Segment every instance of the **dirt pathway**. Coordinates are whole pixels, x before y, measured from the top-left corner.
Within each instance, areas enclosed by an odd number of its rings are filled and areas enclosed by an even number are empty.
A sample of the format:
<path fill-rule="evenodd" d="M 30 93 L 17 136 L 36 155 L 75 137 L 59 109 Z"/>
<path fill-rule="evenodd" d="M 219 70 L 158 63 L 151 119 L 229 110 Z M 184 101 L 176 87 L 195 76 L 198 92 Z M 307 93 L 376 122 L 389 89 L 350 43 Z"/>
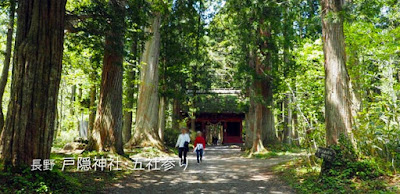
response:
<path fill-rule="evenodd" d="M 195 155 L 192 151 L 188 153 L 189 163 L 187 168 L 184 172 L 183 167 L 179 167 L 177 159 L 175 163 L 177 165 L 172 169 L 168 171 L 136 171 L 125 178 L 117 182 L 106 187 L 105 193 L 295 193 L 292 189 L 280 180 L 271 172 L 270 167 L 291 159 L 294 156 L 283 156 L 276 158 L 266 159 L 251 159 L 240 157 L 241 152 L 239 148 L 230 148 L 226 146 L 220 146 L 207 148 L 202 164 L 197 164 Z"/>

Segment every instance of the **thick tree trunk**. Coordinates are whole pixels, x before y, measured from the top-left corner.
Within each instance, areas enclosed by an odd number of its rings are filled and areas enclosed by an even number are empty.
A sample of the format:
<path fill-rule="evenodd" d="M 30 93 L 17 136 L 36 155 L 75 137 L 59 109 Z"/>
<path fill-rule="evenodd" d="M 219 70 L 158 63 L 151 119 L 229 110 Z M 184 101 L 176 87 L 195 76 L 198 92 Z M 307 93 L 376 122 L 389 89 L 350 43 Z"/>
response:
<path fill-rule="evenodd" d="M 254 122 L 254 126 L 253 131 L 254 129 L 253 138 L 252 152 L 257 152 L 261 151 L 265 149 L 263 145 L 262 137 L 263 131 L 263 107 L 262 103 L 258 102 L 255 104 L 254 117 L 255 117 Z"/>
<path fill-rule="evenodd" d="M 272 79 L 268 77 L 262 82 L 262 95 L 265 102 L 265 103 L 263 107 L 263 126 L 265 133 L 263 140 L 264 145 L 271 144 L 275 144 L 278 142 L 277 133 L 275 127 L 275 123 L 273 111 L 274 104 L 273 99 L 272 83 Z"/>
<path fill-rule="evenodd" d="M 249 98 L 250 104 L 249 109 L 245 116 L 246 118 L 246 131 L 245 144 L 247 149 L 251 149 L 253 148 L 254 140 L 253 141 L 255 134 L 254 135 L 255 111 L 255 98 L 254 83 L 252 83 L 247 89 L 247 95 Z M 255 58 L 254 53 L 251 49 L 248 54 L 248 64 L 250 68 L 255 69 Z"/>
<path fill-rule="evenodd" d="M 164 139 L 164 134 L 166 123 L 166 114 L 165 116 L 166 108 L 166 98 L 163 96 L 160 97 L 159 114 L 158 132 L 159 137 L 161 140 L 162 142 Z"/>
<path fill-rule="evenodd" d="M 63 90 L 60 90 L 59 97 L 58 96 L 59 101 L 58 105 L 56 109 L 60 108 L 59 109 L 59 113 L 57 109 L 56 112 L 57 110 L 57 117 L 60 119 L 56 122 L 58 123 L 57 128 L 58 129 L 55 129 L 54 137 L 55 136 L 53 139 L 55 140 L 56 139 L 58 134 L 61 130 L 62 129 L 63 115 L 63 98 L 64 100 Z"/>
<path fill-rule="evenodd" d="M 191 131 L 195 131 L 195 123 L 196 117 L 195 119 L 195 115 L 193 112 L 193 115 L 192 115 L 190 120 L 191 124 Z"/>
<path fill-rule="evenodd" d="M 90 89 L 90 96 L 89 113 L 89 119 L 88 128 L 88 132 L 87 136 L 89 140 L 90 139 L 92 135 L 93 134 L 91 134 L 94 128 L 94 124 L 95 120 L 96 112 L 95 102 L 96 98 L 96 88 L 95 84 L 93 84 Z"/>
<path fill-rule="evenodd" d="M 267 87 L 265 87 L 265 82 L 263 74 L 265 69 L 258 56 L 254 56 L 255 58 L 255 69 L 257 76 L 254 81 L 252 85 L 253 89 L 253 96 L 255 96 L 254 103 L 255 103 L 254 108 L 254 120 L 253 137 L 253 141 L 252 152 L 257 152 L 265 150 L 263 143 L 264 137 L 270 135 L 267 130 L 271 123 L 269 123 L 270 119 L 269 117 L 267 108 L 265 102 L 266 101 L 265 96 L 269 91 L 266 91 Z"/>
<path fill-rule="evenodd" d="M 10 0 L 10 4 L 9 21 L 7 35 L 6 52 L 5 56 L 4 63 L 0 80 L 0 135 L 4 125 L 4 124 L 3 105 L 2 107 L 3 101 L 3 97 L 5 90 L 8 78 L 9 66 L 10 66 L 12 51 L 12 45 L 14 28 L 15 10 L 16 4 L 15 0 Z"/>
<path fill-rule="evenodd" d="M 59 130 L 58 131 L 60 123 L 59 120 L 60 122 L 59 117 L 58 108 L 56 105 L 55 118 L 55 123 L 54 127 L 53 140 L 51 141 L 55 141 L 57 137 Z"/>
<path fill-rule="evenodd" d="M 351 130 L 352 126 L 351 119 L 351 109 L 350 102 L 351 98 L 349 90 L 349 77 L 346 69 L 345 50 L 345 45 L 343 29 L 343 17 L 341 13 L 344 0 L 321 0 L 322 8 L 323 41 L 323 46 L 325 61 L 325 109 L 326 131 L 326 137 L 327 145 L 337 144 L 340 134 L 351 135 Z M 330 17 L 332 14 L 334 18 Z"/>
<path fill-rule="evenodd" d="M 291 145 L 292 143 L 293 136 L 292 123 L 292 110 L 290 105 L 291 103 L 291 94 L 289 93 L 290 94 L 286 94 L 286 96 L 284 100 L 285 113 L 284 120 L 284 135 L 283 142 L 286 144 Z"/>
<path fill-rule="evenodd" d="M 159 94 L 158 90 L 159 80 L 159 66 L 158 68 L 160 49 L 160 26 L 161 18 L 160 13 L 155 13 L 154 18 L 151 19 L 151 28 L 146 30 L 153 34 L 146 43 L 142 58 L 143 65 L 141 71 L 140 85 L 139 89 L 138 104 L 138 108 L 136 116 L 136 129 L 134 135 L 128 145 L 143 146 L 150 146 L 162 149 L 164 148 L 163 143 L 159 137 L 158 132 L 159 108 Z"/>
<path fill-rule="evenodd" d="M 300 146 L 299 132 L 298 128 L 298 115 L 301 111 L 300 107 L 297 106 L 296 93 L 296 80 L 292 80 L 288 85 L 290 92 L 290 96 L 292 104 L 293 102 L 292 120 L 291 124 L 292 128 L 293 140 L 292 142 L 297 146 Z M 295 75 L 294 77 L 296 77 Z"/>
<path fill-rule="evenodd" d="M 63 50 L 64 30 L 64 21 L 66 0 L 18 0 L 18 16 L 16 40 L 15 53 L 12 78 L 10 102 L 9 106 L 4 130 L 1 137 L 2 149 L 2 157 L 6 165 L 19 166 L 27 166 L 31 165 L 33 159 L 49 159 L 53 137 L 55 121 L 58 90 L 61 76 Z"/>
<path fill-rule="evenodd" d="M 246 130 L 245 145 L 247 149 L 251 149 L 253 147 L 254 123 L 254 103 L 250 102 L 250 106 L 248 111 L 245 116 L 246 126 Z"/>
<path fill-rule="evenodd" d="M 101 82 L 99 103 L 97 109 L 96 119 L 90 140 L 89 141 L 88 150 L 105 151 L 109 151 L 114 153 L 123 154 L 122 133 L 122 94 L 123 60 L 123 55 L 124 43 L 123 45 L 125 27 L 124 23 L 125 11 L 125 4 L 124 0 L 110 0 L 109 5 L 112 10 L 113 14 L 111 18 L 109 31 L 106 33 L 105 46 L 103 61 L 102 78 Z"/>
<path fill-rule="evenodd" d="M 296 78 L 296 71 L 293 67 L 293 63 L 292 59 L 293 57 L 290 51 L 292 48 L 290 33 L 291 35 L 293 32 L 291 25 L 293 23 L 293 19 L 290 15 L 290 6 L 285 7 L 286 12 L 284 15 L 283 38 L 284 38 L 283 49 L 283 62 L 285 66 L 284 69 L 284 77 L 288 77 L 290 75 Z M 295 136 L 294 133 L 295 127 L 293 123 L 293 99 L 294 95 L 291 88 L 290 84 L 295 83 L 289 78 L 288 88 L 289 86 L 289 91 L 286 95 L 284 101 L 284 110 L 285 108 L 284 116 L 284 135 L 283 142 L 289 145 L 293 145 L 293 140 Z M 314 8 L 313 2 L 316 0 L 309 0 L 310 5 L 313 10 Z M 314 11 L 312 11 L 312 15 L 314 15 Z"/>
<path fill-rule="evenodd" d="M 261 78 L 260 82 L 258 89 L 261 93 L 263 105 L 263 130 L 264 128 L 263 143 L 266 144 L 274 144 L 278 142 L 277 133 L 275 127 L 275 123 L 273 111 L 274 104 L 273 99 L 273 93 L 272 86 L 273 82 L 272 77 L 272 66 L 271 47 L 272 43 L 268 42 L 270 38 L 271 34 L 268 30 L 259 29 L 259 34 L 261 38 L 262 42 L 259 46 L 261 53 L 264 57 L 263 61 L 257 57 L 256 64 L 256 74 Z M 262 25 L 264 22 L 262 19 L 260 22 Z"/>
<path fill-rule="evenodd" d="M 175 97 L 173 100 L 172 121 L 172 129 L 177 130 L 179 131 L 179 127 L 180 113 L 180 103 L 179 99 Z"/>
<path fill-rule="evenodd" d="M 123 139 L 123 144 L 127 143 L 130 139 L 132 135 L 132 130 L 133 117 L 132 119 L 133 114 L 132 110 L 128 110 L 124 112 L 124 121 L 122 137 Z"/>

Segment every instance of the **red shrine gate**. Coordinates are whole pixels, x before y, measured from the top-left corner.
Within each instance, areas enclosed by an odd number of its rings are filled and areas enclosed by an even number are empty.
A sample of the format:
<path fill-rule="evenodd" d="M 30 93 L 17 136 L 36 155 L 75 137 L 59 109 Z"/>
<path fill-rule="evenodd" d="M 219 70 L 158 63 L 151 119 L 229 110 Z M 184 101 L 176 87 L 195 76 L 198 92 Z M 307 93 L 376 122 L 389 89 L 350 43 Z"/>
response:
<path fill-rule="evenodd" d="M 203 133 L 203 137 L 205 138 L 207 143 L 211 142 L 210 138 L 217 137 L 219 142 L 223 144 L 243 144 L 242 135 L 242 122 L 244 118 L 244 113 L 201 113 L 196 115 L 195 126 L 196 131 L 200 131 Z M 190 129 L 190 121 L 188 124 Z M 209 127 L 214 126 L 215 127 Z"/>

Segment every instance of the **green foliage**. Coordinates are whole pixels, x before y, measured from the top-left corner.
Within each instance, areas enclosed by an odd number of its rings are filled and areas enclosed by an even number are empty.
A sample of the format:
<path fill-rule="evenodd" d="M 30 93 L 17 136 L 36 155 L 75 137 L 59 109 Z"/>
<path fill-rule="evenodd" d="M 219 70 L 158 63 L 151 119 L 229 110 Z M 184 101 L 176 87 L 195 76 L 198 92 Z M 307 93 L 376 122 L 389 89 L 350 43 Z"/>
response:
<path fill-rule="evenodd" d="M 7 36 L 8 26 L 9 22 L 8 13 L 10 9 L 10 5 L 9 1 L 0 1 L 0 71 L 1 73 L 3 69 L 3 65 L 6 52 L 6 46 Z M 3 114 L 6 115 L 11 90 L 10 89 L 10 84 L 8 84 L 5 89 L 2 102 Z M 9 71 L 8 75 L 8 79 L 7 83 L 11 83 L 11 74 Z M 12 69 L 10 66 L 10 70 Z"/>
<path fill-rule="evenodd" d="M 362 106 L 358 110 L 358 112 L 355 117 L 354 135 L 358 144 L 357 146 L 362 155 L 385 160 L 394 172 L 400 165 L 398 152 L 396 150 L 400 143 L 400 137 L 399 124 L 398 120 L 399 116 L 398 106 L 400 105 L 398 97 L 399 81 L 398 76 L 400 60 L 398 43 L 399 37 L 398 12 L 399 4 L 392 1 L 367 1 L 361 0 L 354 4 L 352 11 L 352 18 L 345 25 L 345 30 L 349 72 L 355 92 L 356 97 Z"/>
<path fill-rule="evenodd" d="M 194 91 L 211 89 L 211 83 L 215 82 L 214 67 L 214 62 L 209 59 L 209 54 L 207 48 L 208 41 L 207 32 L 205 21 L 207 17 L 205 12 L 208 1 L 187 1 L 180 0 L 172 2 L 168 13 L 166 13 L 161 30 L 161 38 L 164 42 L 161 44 L 160 63 L 160 91 L 161 95 L 171 98 L 179 99 L 183 104 L 191 115 L 198 111 L 195 105 L 198 95 L 187 95 L 186 90 L 192 90 Z"/>
<path fill-rule="evenodd" d="M 171 147 L 175 147 L 176 142 L 180 133 L 181 133 L 178 129 L 166 128 L 164 132 L 164 141 L 166 146 Z"/>
<path fill-rule="evenodd" d="M 274 145 L 268 145 L 267 150 L 269 151 L 257 153 L 251 153 L 250 150 L 246 150 L 244 156 L 248 157 L 249 156 L 259 159 L 266 159 L 275 158 L 281 156 L 290 155 L 298 153 L 304 153 L 304 150 L 294 146 L 290 146 L 285 144 L 278 144 Z"/>
<path fill-rule="evenodd" d="M 127 92 L 134 85 L 138 85 L 139 63 L 144 43 L 150 36 L 142 30 L 149 25 L 148 21 L 156 11 L 162 14 L 161 34 L 160 75 L 160 94 L 168 99 L 179 99 L 191 116 L 198 111 L 230 111 L 245 112 L 248 108 L 250 94 L 247 89 L 257 80 L 271 78 L 273 87 L 273 111 L 275 115 L 276 127 L 281 137 L 286 124 L 285 117 L 288 113 L 288 108 L 283 109 L 283 103 L 290 97 L 289 109 L 293 111 L 293 126 L 298 134 L 299 145 L 311 153 L 316 147 L 325 145 L 324 90 L 325 77 L 321 35 L 320 0 L 263 1 L 259 0 L 202 1 L 153 1 L 134 0 L 126 2 L 126 17 L 123 22 L 125 27 L 124 71 L 124 104 L 134 103 L 136 95 L 128 97 Z M 347 67 L 352 86 L 353 122 L 354 140 L 357 144 L 355 149 L 349 140 L 341 138 L 340 145 L 332 147 L 338 152 L 338 160 L 334 161 L 333 166 L 326 176 L 318 178 L 317 169 L 306 169 L 303 165 L 299 169 L 308 173 L 299 173 L 290 168 L 288 172 L 304 178 L 303 185 L 296 186 L 304 192 L 328 193 L 344 192 L 354 188 L 361 189 L 382 189 L 385 185 L 376 179 L 384 175 L 396 172 L 400 166 L 400 54 L 400 13 L 399 1 L 389 0 L 354 0 L 338 13 L 327 13 L 327 19 L 334 22 L 344 19 L 344 26 Z M 98 99 L 105 33 L 110 27 L 109 23 L 113 18 L 106 0 L 81 0 L 67 2 L 67 32 L 65 36 L 62 79 L 60 85 L 58 105 L 57 126 L 58 131 L 54 146 L 59 148 L 77 136 L 77 124 L 79 120 L 87 120 L 89 112 L 90 88 L 96 88 Z M 31 175 L 27 172 L 11 180 L 11 185 L 15 185 L 15 192 L 24 188 L 32 192 L 52 192 L 55 186 L 43 180 L 30 182 L 37 175 Z M 187 90 L 207 90 L 212 88 L 233 88 L 243 90 L 243 95 L 237 98 L 228 98 L 215 101 L 219 97 L 211 96 L 187 95 Z M 0 41 L 0 51 L 5 49 L 6 18 L 7 2 L 2 0 L 0 12 Z M 164 139 L 167 146 L 174 146 L 179 132 L 167 125 Z M 272 65 L 259 76 L 251 65 L 250 54 L 257 56 L 262 65 Z M 254 156 L 260 158 L 274 157 L 283 151 L 293 149 L 288 147 Z M 9 88 L 8 85 L 2 107 L 7 108 Z M 128 106 L 124 111 L 134 111 L 135 107 Z M 72 86 L 76 86 L 76 93 L 82 93 L 73 95 Z M 129 77 L 127 72 L 133 72 L 135 77 Z M 264 101 L 260 96 L 251 96 Z M 167 117 L 172 111 L 167 109 Z M 4 56 L 0 55 L 0 64 Z M 152 155 L 154 150 L 148 150 Z"/>
<path fill-rule="evenodd" d="M 378 170 L 378 164 L 371 160 L 364 160 L 351 163 L 351 166 L 343 171 L 339 171 L 333 170 L 330 172 L 331 176 L 320 176 L 320 166 L 309 166 L 305 159 L 300 159 L 279 165 L 274 168 L 274 171 L 279 174 L 282 179 L 288 182 L 291 186 L 295 188 L 298 193 L 374 193 L 396 193 L 400 192 L 399 188 L 394 185 L 397 183 L 392 183 L 393 176 L 381 176 L 385 173 Z"/>
<path fill-rule="evenodd" d="M 81 184 L 78 180 L 62 173 L 58 171 L 36 172 L 31 172 L 30 168 L 27 168 L 18 173 L 14 172 L 10 170 L 6 170 L 0 173 L 0 179 L 2 183 L 2 187 L 0 187 L 0 192 L 3 193 L 77 193 L 88 192 L 87 188 L 83 188 Z"/>
<path fill-rule="evenodd" d="M 53 147 L 56 148 L 60 148 L 60 149 L 64 147 L 67 143 L 73 142 L 75 139 L 75 138 L 79 137 L 78 131 L 76 130 L 74 130 L 73 126 L 68 127 L 66 126 L 67 128 L 71 128 L 71 130 L 61 130 L 57 135 L 53 143 Z"/>
<path fill-rule="evenodd" d="M 258 153 L 254 154 L 254 157 L 260 159 L 266 159 L 273 158 L 279 156 L 279 154 L 275 152 L 269 152 L 265 153 Z"/>
<path fill-rule="evenodd" d="M 290 77 L 282 78 L 284 81 L 279 88 L 282 92 L 292 94 L 294 99 L 291 105 L 294 111 L 294 114 L 298 115 L 299 124 L 296 126 L 301 140 L 301 145 L 312 148 L 313 144 L 321 145 L 325 145 L 325 128 L 324 124 L 325 120 L 324 115 L 324 68 L 323 63 L 322 40 L 318 39 L 314 40 L 306 39 L 298 48 L 294 49 L 293 54 L 295 56 L 296 70 L 294 77 Z M 276 95 L 278 100 L 283 100 L 285 96 Z"/>
<path fill-rule="evenodd" d="M 200 112 L 215 113 L 239 113 L 246 112 L 248 108 L 242 98 L 241 100 L 237 95 L 221 94 L 222 95 L 213 94 L 209 94 L 207 95 L 202 95 L 198 97 L 196 102 L 196 106 Z"/>

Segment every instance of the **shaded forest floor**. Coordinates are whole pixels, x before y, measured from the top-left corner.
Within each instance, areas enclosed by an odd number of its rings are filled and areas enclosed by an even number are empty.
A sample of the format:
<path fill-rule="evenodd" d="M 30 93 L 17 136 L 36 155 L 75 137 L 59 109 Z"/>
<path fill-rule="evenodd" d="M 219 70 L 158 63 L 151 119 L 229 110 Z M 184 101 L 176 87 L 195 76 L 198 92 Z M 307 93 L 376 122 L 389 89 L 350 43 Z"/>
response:
<path fill-rule="evenodd" d="M 179 166 L 176 154 L 176 150 L 172 149 L 167 153 L 156 150 L 152 148 L 136 149 L 128 153 L 124 156 L 120 156 L 104 153 L 88 152 L 81 154 L 81 151 L 53 153 L 51 157 L 57 162 L 52 172 L 31 172 L 29 168 L 20 173 L 0 172 L 0 193 L 399 193 L 400 175 L 386 175 L 371 179 L 361 179 L 357 178 L 345 179 L 341 175 L 321 179 L 318 165 L 310 166 L 306 161 L 305 153 L 299 150 L 283 151 L 278 149 L 262 154 L 256 154 L 250 159 L 247 153 L 234 146 L 207 147 L 202 164 L 196 164 L 196 156 L 192 151 L 188 153 L 189 164 L 186 170 Z M 64 158 L 69 157 L 91 157 L 93 166 L 93 158 L 102 158 L 119 157 L 121 171 L 99 170 L 79 171 L 76 166 L 68 166 L 63 172 L 61 169 Z M 169 158 L 174 161 L 175 167 L 167 171 L 149 171 L 145 170 L 139 171 L 130 170 L 134 165 L 132 158 L 143 160 L 143 168 L 146 168 L 146 160 L 157 157 Z"/>
<path fill-rule="evenodd" d="M 196 156 L 191 150 L 188 154 L 189 163 L 186 169 L 179 166 L 175 150 L 171 150 L 168 154 L 151 148 L 134 150 L 123 156 L 119 156 L 121 171 L 97 170 L 91 170 L 83 172 L 77 169 L 76 165 L 66 167 L 65 171 L 61 170 L 64 158 L 91 157 L 93 166 L 93 159 L 102 157 L 107 158 L 118 156 L 104 153 L 86 152 L 81 155 L 81 151 L 63 152 L 52 153 L 51 158 L 55 160 L 56 164 L 53 171 L 30 172 L 30 168 L 18 173 L 4 172 L 0 173 L 0 193 L 100 193 L 221 193 L 294 193 L 294 190 L 273 173 L 272 167 L 284 162 L 288 162 L 299 155 L 274 153 L 258 158 L 248 158 L 244 152 L 240 151 L 240 147 L 230 146 L 207 147 L 202 164 L 196 164 Z M 167 171 L 136 171 L 128 170 L 134 166 L 133 158 L 143 160 L 143 167 L 146 168 L 145 160 L 155 157 L 168 157 L 174 161 L 175 167 Z"/>
<path fill-rule="evenodd" d="M 319 164 L 310 165 L 306 157 L 302 157 L 295 160 L 290 161 L 273 167 L 273 172 L 292 187 L 298 193 L 322 193 L 320 194 L 330 193 L 334 194 L 339 193 L 391 193 L 395 194 L 400 193 L 400 175 L 390 175 L 386 173 L 375 177 L 368 176 L 377 170 L 376 169 L 366 168 L 358 172 L 353 176 L 346 174 L 354 170 L 350 168 L 340 172 L 336 172 L 336 176 L 320 176 L 320 171 L 321 169 Z M 365 163 L 365 161 L 361 161 L 357 163 Z"/>
<path fill-rule="evenodd" d="M 189 164 L 186 170 L 178 165 L 169 171 L 137 171 L 117 181 L 107 185 L 103 193 L 295 193 L 292 189 L 278 178 L 272 171 L 272 167 L 280 163 L 293 159 L 296 155 L 289 155 L 277 156 L 266 160 L 262 159 L 244 157 L 239 148 L 225 146 L 207 147 L 203 162 L 197 165 L 195 153 L 191 152 L 188 153 Z M 178 159 L 174 162 L 178 164 Z"/>

